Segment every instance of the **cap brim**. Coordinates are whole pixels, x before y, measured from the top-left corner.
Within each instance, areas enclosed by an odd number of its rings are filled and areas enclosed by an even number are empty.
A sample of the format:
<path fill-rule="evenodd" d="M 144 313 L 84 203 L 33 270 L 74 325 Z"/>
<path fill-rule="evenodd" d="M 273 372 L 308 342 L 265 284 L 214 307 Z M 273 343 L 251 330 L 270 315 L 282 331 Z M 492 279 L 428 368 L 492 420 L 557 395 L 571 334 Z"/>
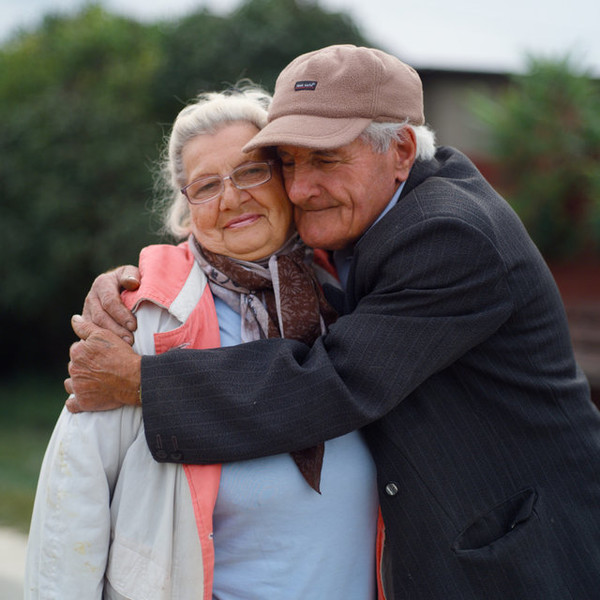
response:
<path fill-rule="evenodd" d="M 244 146 L 243 151 L 248 152 L 260 147 L 289 145 L 320 149 L 333 149 L 352 143 L 372 121 L 367 118 L 330 118 L 306 115 L 289 115 L 278 117 L 266 125 L 249 143 Z"/>

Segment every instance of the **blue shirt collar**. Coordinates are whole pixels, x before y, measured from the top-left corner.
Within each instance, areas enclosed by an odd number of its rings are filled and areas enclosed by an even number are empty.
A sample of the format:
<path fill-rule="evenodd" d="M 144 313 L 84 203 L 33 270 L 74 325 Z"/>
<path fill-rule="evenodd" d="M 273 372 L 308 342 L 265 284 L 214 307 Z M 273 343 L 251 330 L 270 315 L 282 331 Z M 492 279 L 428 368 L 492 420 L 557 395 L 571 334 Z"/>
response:
<path fill-rule="evenodd" d="M 362 235 L 357 242 L 341 250 L 335 251 L 333 253 L 333 260 L 343 287 L 345 290 L 349 272 L 352 263 L 352 259 L 355 245 L 362 239 Z M 397 202 L 405 184 L 404 180 L 400 185 L 389 202 L 370 227 L 363 234 L 363 236 L 393 208 Z"/>

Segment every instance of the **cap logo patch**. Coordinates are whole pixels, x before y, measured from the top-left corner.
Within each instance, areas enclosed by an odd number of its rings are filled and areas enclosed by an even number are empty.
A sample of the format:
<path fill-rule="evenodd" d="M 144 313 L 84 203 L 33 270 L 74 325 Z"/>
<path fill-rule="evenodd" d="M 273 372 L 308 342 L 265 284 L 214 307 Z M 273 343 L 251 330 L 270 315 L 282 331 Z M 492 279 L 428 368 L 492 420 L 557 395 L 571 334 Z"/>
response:
<path fill-rule="evenodd" d="M 300 91 L 307 90 L 314 91 L 317 85 L 317 81 L 297 81 L 295 84 L 294 91 Z"/>

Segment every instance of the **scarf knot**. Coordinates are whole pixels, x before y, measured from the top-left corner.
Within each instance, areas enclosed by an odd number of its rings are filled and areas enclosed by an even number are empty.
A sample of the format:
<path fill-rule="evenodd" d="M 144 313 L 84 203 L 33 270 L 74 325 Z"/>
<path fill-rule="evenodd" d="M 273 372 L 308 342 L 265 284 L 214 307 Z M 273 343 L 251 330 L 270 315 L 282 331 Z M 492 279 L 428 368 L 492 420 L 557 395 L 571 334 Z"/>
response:
<path fill-rule="evenodd" d="M 337 319 L 337 313 L 327 302 L 312 267 L 313 252 L 295 234 L 279 251 L 270 256 L 266 263 L 247 262 L 213 253 L 200 246 L 191 235 L 190 246 L 198 263 L 207 276 L 212 292 L 242 316 L 242 342 L 268 338 L 288 338 L 310 345 Z M 320 493 L 320 480 L 324 450 L 324 443 L 315 447 L 290 453 L 303 476 L 310 486 Z"/>

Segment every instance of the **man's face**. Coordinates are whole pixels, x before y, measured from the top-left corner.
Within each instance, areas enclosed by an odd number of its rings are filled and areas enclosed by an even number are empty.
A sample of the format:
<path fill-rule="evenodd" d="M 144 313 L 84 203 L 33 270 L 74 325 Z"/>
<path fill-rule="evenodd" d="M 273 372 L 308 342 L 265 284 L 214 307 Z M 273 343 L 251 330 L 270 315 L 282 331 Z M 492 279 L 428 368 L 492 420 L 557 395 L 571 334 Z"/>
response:
<path fill-rule="evenodd" d="M 294 207 L 295 224 L 300 235 L 308 246 L 331 250 L 343 249 L 360 238 L 388 204 L 399 184 L 407 178 L 414 159 L 414 150 L 407 153 L 403 143 L 394 143 L 386 153 L 376 153 L 370 145 L 359 138 L 346 146 L 330 150 L 320 150 L 291 146 L 280 146 L 277 151 L 281 159 L 286 190 Z"/>

